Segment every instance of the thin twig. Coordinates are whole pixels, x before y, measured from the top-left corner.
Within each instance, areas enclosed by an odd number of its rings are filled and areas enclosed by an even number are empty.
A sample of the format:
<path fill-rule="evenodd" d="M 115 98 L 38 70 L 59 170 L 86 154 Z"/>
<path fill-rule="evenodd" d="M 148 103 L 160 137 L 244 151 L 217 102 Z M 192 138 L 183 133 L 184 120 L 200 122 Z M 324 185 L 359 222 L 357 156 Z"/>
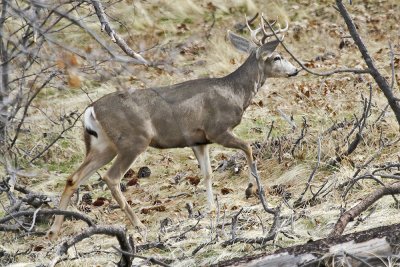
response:
<path fill-rule="evenodd" d="M 42 156 L 45 152 L 55 144 L 63 135 L 66 132 L 73 128 L 75 125 L 79 120 L 82 115 L 82 113 L 80 113 L 77 117 L 72 124 L 70 124 L 67 128 L 63 128 L 63 130 L 59 133 L 57 137 L 52 140 L 46 147 L 34 156 L 32 158 L 30 161 L 30 163 L 32 163 Z"/>
<path fill-rule="evenodd" d="M 270 208 L 269 208 L 265 199 L 265 192 L 258 175 L 257 168 L 255 163 L 253 163 L 252 167 L 251 165 L 252 170 L 251 174 L 256 180 L 257 185 L 258 189 L 258 194 L 261 202 L 264 209 L 267 213 L 275 215 L 277 211 L 276 209 Z"/>
<path fill-rule="evenodd" d="M 319 167 L 321 158 L 321 138 L 322 137 L 318 136 L 317 143 L 318 150 L 317 155 L 317 162 L 312 172 L 309 177 L 308 182 L 307 180 L 306 186 L 304 190 L 299 197 L 294 203 L 294 206 L 297 207 L 302 205 L 303 204 L 303 198 L 305 194 L 308 190 L 310 186 L 312 179 L 313 179 L 316 172 Z"/>
<path fill-rule="evenodd" d="M 107 17 L 105 14 L 102 4 L 97 0 L 91 0 L 92 4 L 94 7 L 99 20 L 101 24 L 101 27 L 102 31 L 105 30 L 107 34 L 111 37 L 112 41 L 116 43 L 126 54 L 136 59 L 143 64 L 147 65 L 150 63 L 146 60 L 139 54 L 130 48 L 123 38 L 120 37 L 119 34 L 114 31 L 111 27 Z"/>
<path fill-rule="evenodd" d="M 344 253 L 343 251 L 344 255 L 351 257 L 351 258 L 361 262 L 364 265 L 368 267 L 373 267 L 372 265 L 367 262 L 363 259 L 359 257 L 344 251 Z"/>
<path fill-rule="evenodd" d="M 347 68 L 337 69 L 325 72 L 316 72 L 308 68 L 290 51 L 283 41 L 275 32 L 271 24 L 267 21 L 265 21 L 277 40 L 279 40 L 280 43 L 287 53 L 300 65 L 302 69 L 311 74 L 319 76 L 331 76 L 332 74 L 341 73 L 347 73 L 366 74 L 370 73 L 370 69 L 355 69 Z"/>
<path fill-rule="evenodd" d="M 29 232 L 32 231 L 32 230 L 35 225 L 37 213 L 40 211 L 41 207 L 38 208 L 38 210 L 37 208 L 33 214 L 33 217 L 31 225 L 29 229 L 28 230 Z"/>
<path fill-rule="evenodd" d="M 235 239 L 236 237 L 236 232 L 238 217 L 242 212 L 243 210 L 243 206 L 232 218 L 231 233 L 232 239 Z"/>

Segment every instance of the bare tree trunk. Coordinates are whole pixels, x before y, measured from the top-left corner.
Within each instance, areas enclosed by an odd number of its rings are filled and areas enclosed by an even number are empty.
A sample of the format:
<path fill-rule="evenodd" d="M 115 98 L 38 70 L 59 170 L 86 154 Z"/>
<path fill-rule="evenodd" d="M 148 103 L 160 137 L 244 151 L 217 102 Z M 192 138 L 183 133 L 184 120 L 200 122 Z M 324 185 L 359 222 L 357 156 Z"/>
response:
<path fill-rule="evenodd" d="M 5 99 L 8 94 L 8 74 L 9 76 L 8 69 L 8 54 L 6 45 L 6 41 L 4 37 L 4 24 L 6 19 L 7 9 L 7 0 L 2 0 L 2 8 L 0 20 L 0 52 L 1 66 L 0 71 L 1 75 L 0 88 L 0 145 L 2 145 L 4 141 L 5 137 L 5 128 L 7 120 L 7 116 L 5 115 L 6 111 Z"/>
<path fill-rule="evenodd" d="M 355 25 L 346 8 L 341 0 L 336 0 L 337 5 L 340 13 L 344 20 L 347 26 L 351 36 L 359 49 L 365 62 L 367 65 L 371 75 L 387 99 L 389 104 L 395 115 L 399 125 L 400 125 L 400 107 L 398 104 L 398 100 L 393 94 L 392 89 L 386 80 L 381 74 L 376 67 L 373 59 L 369 54 L 367 49 L 357 30 Z"/>

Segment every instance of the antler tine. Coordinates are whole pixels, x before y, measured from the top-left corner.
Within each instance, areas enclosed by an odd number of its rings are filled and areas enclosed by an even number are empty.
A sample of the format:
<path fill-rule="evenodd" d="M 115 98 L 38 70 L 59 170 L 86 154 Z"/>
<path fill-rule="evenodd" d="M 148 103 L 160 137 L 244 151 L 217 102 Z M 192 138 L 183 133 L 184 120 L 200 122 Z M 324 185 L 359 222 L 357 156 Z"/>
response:
<path fill-rule="evenodd" d="M 264 17 L 263 18 L 263 14 L 262 13 L 261 22 L 261 27 L 263 31 L 262 43 L 265 43 L 266 39 L 274 35 L 272 34 L 274 33 L 270 34 L 266 32 L 268 31 L 265 30 L 265 24 L 263 23 L 268 23 Z M 277 20 L 275 20 L 271 23 L 268 24 L 272 27 L 277 23 Z"/>
<path fill-rule="evenodd" d="M 257 39 L 257 35 L 262 29 L 262 27 L 256 28 L 254 31 L 249 24 L 249 22 L 247 18 L 247 15 L 245 15 L 246 25 L 247 26 L 249 30 L 251 35 L 251 39 L 256 45 L 260 45 L 262 44 L 261 40 Z"/>
<path fill-rule="evenodd" d="M 274 32 L 267 32 L 267 30 L 265 28 L 265 22 L 271 28 L 276 24 L 277 20 L 276 20 L 272 23 L 270 23 L 265 19 L 263 14 L 262 13 L 261 20 L 262 28 L 264 35 L 263 40 L 267 39 L 266 38 L 274 36 L 274 35 L 282 33 L 287 31 L 289 26 L 288 23 L 288 21 L 286 21 L 286 27 L 282 29 L 279 23 L 277 24 L 278 28 L 277 30 L 270 29 Z M 284 38 L 280 39 L 283 40 L 283 39 Z"/>
<path fill-rule="evenodd" d="M 288 29 L 289 28 L 288 21 L 285 21 L 286 25 L 287 26 L 283 29 L 281 29 L 279 22 L 278 24 L 279 28 L 279 32 L 278 33 L 286 32 Z"/>
<path fill-rule="evenodd" d="M 275 20 L 271 23 L 269 24 L 272 26 L 274 26 L 277 22 L 277 20 Z"/>

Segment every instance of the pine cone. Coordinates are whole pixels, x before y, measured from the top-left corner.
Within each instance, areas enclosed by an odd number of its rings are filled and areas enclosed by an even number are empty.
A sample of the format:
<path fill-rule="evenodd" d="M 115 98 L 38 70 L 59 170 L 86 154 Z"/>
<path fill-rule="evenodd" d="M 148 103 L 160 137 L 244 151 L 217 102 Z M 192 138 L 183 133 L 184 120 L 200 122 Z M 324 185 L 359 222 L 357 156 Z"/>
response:
<path fill-rule="evenodd" d="M 120 188 L 122 192 L 126 192 L 127 191 L 127 187 L 125 183 L 120 183 Z"/>
<path fill-rule="evenodd" d="M 146 165 L 145 167 L 141 167 L 138 172 L 137 177 L 140 178 L 146 178 L 150 176 L 151 172 L 151 171 Z"/>
<path fill-rule="evenodd" d="M 86 204 L 91 205 L 93 200 L 91 195 L 89 193 L 85 193 L 84 195 L 83 193 L 82 199 L 82 203 Z"/>

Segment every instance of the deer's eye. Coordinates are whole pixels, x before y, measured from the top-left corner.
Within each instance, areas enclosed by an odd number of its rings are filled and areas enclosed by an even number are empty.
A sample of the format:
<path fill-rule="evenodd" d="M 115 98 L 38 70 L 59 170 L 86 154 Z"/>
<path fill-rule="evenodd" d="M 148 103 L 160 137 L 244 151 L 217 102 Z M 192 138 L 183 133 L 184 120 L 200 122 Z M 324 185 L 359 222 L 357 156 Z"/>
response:
<path fill-rule="evenodd" d="M 276 58 L 275 56 L 273 60 L 276 61 L 281 60 L 281 57 L 280 56 L 276 56 Z"/>

